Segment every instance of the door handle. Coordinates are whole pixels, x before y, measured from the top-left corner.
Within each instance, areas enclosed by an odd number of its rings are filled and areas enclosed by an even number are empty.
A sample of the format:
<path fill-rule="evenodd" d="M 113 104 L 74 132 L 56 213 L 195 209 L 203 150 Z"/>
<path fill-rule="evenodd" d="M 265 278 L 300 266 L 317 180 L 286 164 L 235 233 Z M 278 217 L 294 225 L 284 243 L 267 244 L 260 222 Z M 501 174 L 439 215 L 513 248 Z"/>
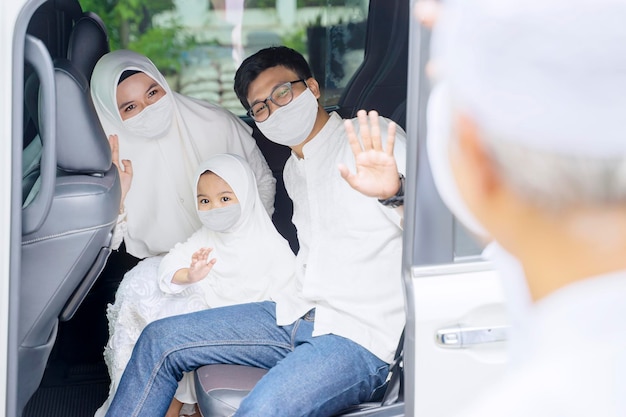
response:
<path fill-rule="evenodd" d="M 465 327 L 459 324 L 453 327 L 438 330 L 436 334 L 436 342 L 440 347 L 449 348 L 464 348 L 471 347 L 476 345 L 489 343 L 502 342 L 507 340 L 507 333 L 510 326 L 506 325 L 483 327 Z"/>

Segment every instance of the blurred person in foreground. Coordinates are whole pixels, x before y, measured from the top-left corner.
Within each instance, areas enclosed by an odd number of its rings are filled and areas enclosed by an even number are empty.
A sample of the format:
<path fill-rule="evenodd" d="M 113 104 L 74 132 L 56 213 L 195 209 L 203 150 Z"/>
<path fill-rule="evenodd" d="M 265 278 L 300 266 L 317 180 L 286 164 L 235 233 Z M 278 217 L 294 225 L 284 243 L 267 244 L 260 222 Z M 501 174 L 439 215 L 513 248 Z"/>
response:
<path fill-rule="evenodd" d="M 448 114 L 448 134 L 444 139 L 449 168 L 458 199 L 443 197 L 457 217 L 477 223 L 485 232 L 482 238 L 494 241 L 520 262 L 531 299 L 530 307 L 522 311 L 526 329 L 514 343 L 524 345 L 524 354 L 501 382 L 460 415 L 467 416 L 619 416 L 626 415 L 626 334 L 622 320 L 626 315 L 626 126 L 623 121 L 626 110 L 626 2 L 615 0 L 555 0 L 551 1 L 493 0 L 451 0 L 439 11 L 432 44 L 438 80 L 429 104 L 429 114 Z M 381 169 L 396 172 L 387 151 L 381 151 L 378 138 L 359 145 L 346 125 L 357 163 L 355 173 L 340 166 L 341 175 L 356 189 L 375 198 L 381 183 L 370 181 L 372 172 L 382 179 Z"/>

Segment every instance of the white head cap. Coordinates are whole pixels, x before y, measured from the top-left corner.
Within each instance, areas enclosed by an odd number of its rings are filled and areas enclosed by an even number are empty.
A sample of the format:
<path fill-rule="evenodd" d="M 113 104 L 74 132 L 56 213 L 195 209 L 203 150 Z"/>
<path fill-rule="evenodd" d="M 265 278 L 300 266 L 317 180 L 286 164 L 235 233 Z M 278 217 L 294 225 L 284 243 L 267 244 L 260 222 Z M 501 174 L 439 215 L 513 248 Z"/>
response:
<path fill-rule="evenodd" d="M 445 4 L 441 19 L 436 26 L 433 39 L 433 53 L 449 86 L 456 107 L 469 115 L 483 131 L 501 140 L 514 141 L 534 149 L 566 155 L 606 158 L 626 156 L 626 0 L 449 0 Z"/>

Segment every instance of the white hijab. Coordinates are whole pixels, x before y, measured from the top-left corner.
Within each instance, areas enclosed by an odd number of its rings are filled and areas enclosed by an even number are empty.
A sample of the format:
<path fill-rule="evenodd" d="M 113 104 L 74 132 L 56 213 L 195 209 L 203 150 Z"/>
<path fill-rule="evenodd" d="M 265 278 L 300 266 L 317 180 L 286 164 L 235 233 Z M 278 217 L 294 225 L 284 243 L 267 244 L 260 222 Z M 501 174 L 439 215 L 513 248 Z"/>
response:
<path fill-rule="evenodd" d="M 191 193 L 195 170 L 200 162 L 215 154 L 229 152 L 245 155 L 244 140 L 250 140 L 250 129 L 237 118 L 220 107 L 184 96 L 172 91 L 163 76 L 149 59 L 144 56 L 128 50 L 118 50 L 103 56 L 96 65 L 91 79 L 91 95 L 100 120 L 107 135 L 115 134 L 119 136 L 120 159 L 130 159 L 133 165 L 133 177 L 131 187 L 124 203 L 127 214 L 127 233 L 124 237 L 127 251 L 138 258 L 166 253 L 175 243 L 183 241 L 201 226 L 195 211 L 195 192 Z M 127 70 L 141 71 L 155 80 L 164 89 L 171 99 L 168 105 L 172 107 L 173 120 L 166 134 L 156 138 L 148 138 L 137 135 L 125 128 L 117 107 L 116 92 L 120 75 Z"/>
<path fill-rule="evenodd" d="M 167 285 L 177 270 L 189 267 L 192 254 L 202 247 L 214 248 L 209 258 L 216 258 L 216 262 L 208 276 L 194 285 L 202 285 L 208 305 L 213 307 L 265 300 L 269 300 L 276 291 L 295 284 L 295 257 L 288 243 L 276 230 L 260 199 L 253 173 L 246 161 L 237 155 L 227 154 L 221 154 L 211 157 L 200 165 L 196 172 L 196 184 L 203 172 L 210 171 L 219 176 L 230 185 L 238 199 L 241 207 L 241 216 L 232 228 L 224 232 L 215 232 L 204 226 L 184 243 L 176 245 L 164 258 L 159 268 L 160 286 Z"/>

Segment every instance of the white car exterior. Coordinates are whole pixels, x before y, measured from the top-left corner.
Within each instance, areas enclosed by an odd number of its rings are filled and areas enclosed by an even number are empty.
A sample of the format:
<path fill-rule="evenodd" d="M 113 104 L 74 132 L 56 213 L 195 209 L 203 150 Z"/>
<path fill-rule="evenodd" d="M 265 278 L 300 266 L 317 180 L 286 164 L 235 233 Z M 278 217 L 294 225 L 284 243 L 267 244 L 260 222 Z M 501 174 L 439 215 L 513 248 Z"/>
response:
<path fill-rule="evenodd" d="M 0 3 L 0 63 L 0 91 L 4 92 L 0 96 L 0 137 L 4 138 L 0 142 L 0 287 L 0 378 L 3 389 L 0 390 L 0 410 L 7 410 L 7 397 L 15 392 L 8 380 L 8 360 L 9 312 L 9 282 L 11 263 L 10 237 L 12 232 L 11 211 L 12 201 L 11 194 L 12 190 L 11 165 L 13 126 L 14 115 L 13 94 L 13 72 L 16 65 L 22 65 L 21 61 L 17 63 L 13 61 L 15 26 L 21 9 L 25 0 L 13 0 Z M 13 232 L 18 229 L 13 228 Z"/>

